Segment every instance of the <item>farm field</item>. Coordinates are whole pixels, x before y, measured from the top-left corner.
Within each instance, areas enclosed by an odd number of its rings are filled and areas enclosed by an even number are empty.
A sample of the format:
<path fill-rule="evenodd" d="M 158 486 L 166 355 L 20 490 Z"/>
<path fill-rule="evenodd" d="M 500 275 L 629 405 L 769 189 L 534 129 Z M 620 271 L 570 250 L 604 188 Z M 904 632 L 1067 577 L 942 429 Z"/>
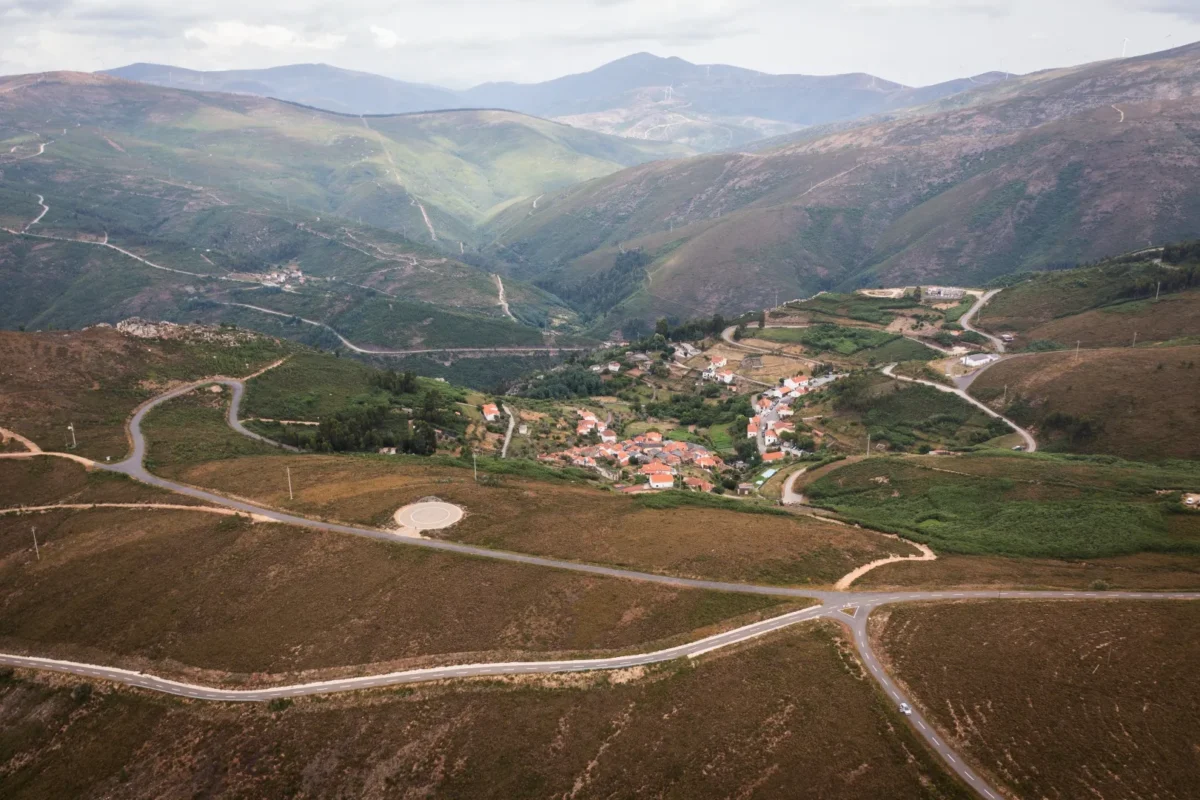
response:
<path fill-rule="evenodd" d="M 5 611 L 0 620 L 0 649 L 106 664 L 228 685 L 258 685 L 427 665 L 435 661 L 503 660 L 520 655 L 651 648 L 651 643 L 697 638 L 714 627 L 796 606 L 770 598 L 686 590 L 431 552 L 424 549 L 192 511 L 100 509 L 0 516 L 0 593 Z M 36 559 L 28 532 L 37 525 L 41 557 Z"/>
<path fill-rule="evenodd" d="M 1200 730 L 1200 685 L 1194 680 L 1192 666 L 1200 655 L 1200 606 L 1191 602 L 1019 602 L 985 602 L 909 605 L 881 609 L 871 617 L 872 634 L 891 669 L 954 748 L 998 784 L 1020 797 L 1103 797 L 1112 800 L 1191 797 L 1196 793 L 1196 732 Z"/>
<path fill-rule="evenodd" d="M 20 740 L 2 739 L 12 770 L 0 774 L 0 795 L 17 800 L 61 793 L 88 798 L 138 787 L 150 796 L 234 795 L 268 797 L 303 792 L 316 796 L 379 797 L 395 793 L 480 798 L 550 797 L 603 798 L 626 795 L 631 785 L 648 795 L 675 798 L 748 794 L 807 798 L 920 797 L 932 800 L 967 800 L 971 795 L 944 771 L 868 679 L 836 625 L 814 624 L 772 636 L 729 654 L 622 674 L 480 680 L 306 700 L 277 711 L 262 705 L 195 704 L 99 685 L 83 703 L 72 698 L 74 683 L 19 674 L 0 683 L 0 730 L 21 731 Z"/>
<path fill-rule="evenodd" d="M 444 533 L 447 538 L 476 545 L 692 577 L 751 581 L 784 585 L 829 585 L 858 565 L 895 553 L 907 555 L 917 552 L 910 545 L 865 531 L 785 514 L 745 513 L 724 508 L 754 508 L 738 501 L 683 495 L 683 499 L 705 505 L 681 505 L 670 496 L 627 497 L 564 481 L 560 473 L 544 470 L 553 483 L 535 471 L 527 478 L 517 474 L 481 474 L 480 483 L 473 482 L 470 470 L 414 459 L 362 456 L 272 456 L 213 461 L 177 470 L 179 479 L 305 515 L 371 525 L 386 524 L 396 508 L 429 495 L 461 505 L 468 512 L 464 520 Z M 284 466 L 290 465 L 296 500 L 288 501 Z"/>
<path fill-rule="evenodd" d="M 1035 427 L 1042 449 L 1081 453 L 1103 453 L 1134 459 L 1153 460 L 1200 457 L 1200 345 L 1165 348 L 1132 348 L 1086 352 L 1045 353 L 1021 356 L 992 365 L 969 387 L 972 395 L 1002 411 L 1019 424 Z M 1001 402 L 1007 386 L 1007 403 L 1001 410 Z"/>
<path fill-rule="evenodd" d="M 1178 490 L 1200 482 L 1200 471 L 1185 462 L 1161 467 L 1133 462 L 1109 463 L 1043 455 L 1019 456 L 993 451 L 951 458 L 874 458 L 834 470 L 806 488 L 809 502 L 880 530 L 890 530 L 948 553 L 1034 558 L 1089 559 L 1149 552 L 1200 556 L 1200 515 L 1182 511 Z"/>

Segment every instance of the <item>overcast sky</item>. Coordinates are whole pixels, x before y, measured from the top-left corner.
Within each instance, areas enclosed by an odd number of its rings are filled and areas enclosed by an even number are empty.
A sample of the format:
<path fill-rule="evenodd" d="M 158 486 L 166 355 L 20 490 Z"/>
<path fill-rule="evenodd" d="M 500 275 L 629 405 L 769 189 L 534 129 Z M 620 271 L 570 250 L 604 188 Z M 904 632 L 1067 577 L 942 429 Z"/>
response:
<path fill-rule="evenodd" d="M 725 63 L 776 73 L 831 74 L 862 71 L 914 86 L 992 70 L 1023 72 L 1120 56 L 1126 37 L 1130 56 L 1200 41 L 1200 0 L 336 0 L 208 0 L 198 3 L 175 0 L 0 0 L 0 75 L 64 69 L 90 71 L 144 61 L 201 69 L 253 68 L 304 62 L 323 62 L 409 80 L 461 87 L 492 80 L 538 81 L 588 69 L 636 51 L 678 56 L 697 63 Z"/>

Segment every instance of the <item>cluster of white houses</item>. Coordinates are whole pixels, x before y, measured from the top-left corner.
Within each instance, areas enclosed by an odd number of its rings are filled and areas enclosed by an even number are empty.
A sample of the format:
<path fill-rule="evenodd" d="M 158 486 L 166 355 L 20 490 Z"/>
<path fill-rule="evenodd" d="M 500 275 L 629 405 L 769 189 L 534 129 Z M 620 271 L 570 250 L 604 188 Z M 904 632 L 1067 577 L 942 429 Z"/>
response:
<path fill-rule="evenodd" d="M 709 366 L 705 369 L 702 375 L 703 379 L 729 385 L 733 384 L 735 379 L 735 375 L 731 370 L 727 369 L 728 360 L 724 357 L 720 356 L 711 357 Z"/>
<path fill-rule="evenodd" d="M 714 484 L 699 477 L 683 475 L 686 467 L 693 467 L 710 473 L 724 466 L 724 462 L 700 444 L 666 440 L 660 432 L 652 431 L 618 442 L 616 434 L 610 430 L 600 428 L 599 421 L 591 411 L 579 410 L 578 434 L 598 431 L 601 443 L 593 445 L 581 445 L 558 453 L 541 455 L 538 460 L 554 463 L 566 462 L 574 466 L 602 471 L 605 463 L 621 467 L 640 465 L 639 473 L 647 478 L 646 484 L 628 488 L 632 491 L 659 490 L 674 488 L 678 483 L 697 491 L 711 491 Z"/>

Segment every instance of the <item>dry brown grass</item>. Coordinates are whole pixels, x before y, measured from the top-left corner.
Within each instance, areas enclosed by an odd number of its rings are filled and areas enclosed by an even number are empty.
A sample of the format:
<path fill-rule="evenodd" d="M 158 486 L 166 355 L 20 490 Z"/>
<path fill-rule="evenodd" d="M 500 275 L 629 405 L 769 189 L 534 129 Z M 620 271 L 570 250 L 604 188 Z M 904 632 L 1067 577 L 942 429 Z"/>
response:
<path fill-rule="evenodd" d="M 53 797 L 321 797 L 572 798 L 656 797 L 678 799 L 751 797 L 968 799 L 968 792 L 950 779 L 867 678 L 832 624 L 816 624 L 771 637 L 739 651 L 616 681 L 594 676 L 457 683 L 305 700 L 277 714 L 260 705 L 236 706 L 180 702 L 131 691 L 102 688 L 83 706 L 70 699 L 70 684 L 43 677 L 0 685 L 0 732 L 0 765 L 0 795 L 14 799 Z"/>
<path fill-rule="evenodd" d="M 173 341 L 162 342 L 133 339 L 110 329 L 97 328 L 84 331 L 35 333 L 0 332 L 0 424 L 30 438 L 46 450 L 64 450 L 71 444 L 67 424 L 75 424 L 79 454 L 102 462 L 107 455 L 115 461 L 124 457 L 128 448 L 124 423 L 138 405 L 174 381 L 189 380 L 236 369 L 235 374 L 246 374 L 281 357 L 285 348 L 262 338 L 256 345 L 234 347 Z"/>
<path fill-rule="evenodd" d="M 183 480 L 300 513 L 363 524 L 385 524 L 396 508 L 429 495 L 461 505 L 468 512 L 464 521 L 444 533 L 449 538 L 482 546 L 696 577 L 790 584 L 828 585 L 861 564 L 887 555 L 916 553 L 909 545 L 866 531 L 807 518 L 760 515 L 702 508 L 644 509 L 634 499 L 580 486 L 550 484 L 512 478 L 476 484 L 466 470 L 388 459 L 338 456 L 273 457 L 242 458 L 199 465 L 182 472 Z M 291 465 L 296 500 L 288 501 L 284 464 Z"/>
<path fill-rule="evenodd" d="M 1080 561 L 982 556 L 942 555 L 934 562 L 901 562 L 873 570 L 855 583 L 855 589 L 884 591 L 939 588 L 972 589 L 1042 589 L 1087 590 L 1101 585 L 1116 590 L 1161 591 L 1200 591 L 1200 556 L 1143 553 L 1135 555 Z"/>
<path fill-rule="evenodd" d="M 0 460 L 0 508 L 65 503 L 83 503 L 98 502 L 121 503 L 149 502 L 191 505 L 200 502 L 190 498 L 138 483 L 122 475 L 101 470 L 89 470 L 77 463 L 53 456 L 43 456 L 34 458 Z"/>
<path fill-rule="evenodd" d="M 1200 602 L 1028 602 L 994 601 L 895 607 L 878 612 L 871 625 L 894 672 L 949 741 L 983 773 L 1021 797 L 1066 798 L 1101 797 L 1110 800 L 1196 797 L 1198 782 L 1197 753 L 1200 749 L 1200 685 L 1194 674 L 1200 650 Z"/>
<path fill-rule="evenodd" d="M 1162 342 L 1189 337 L 1200 336 L 1200 290 L 1164 296 L 1158 303 L 1144 301 L 1089 311 L 1060 319 L 1051 320 L 1022 333 L 1019 342 L 1052 341 L 1068 347 L 1080 341 L 1083 347 L 1123 347 L 1131 344 L 1135 333 L 1139 342 Z"/>
<path fill-rule="evenodd" d="M 1121 349 L 1081 353 L 1077 361 L 1075 352 L 1046 353 L 1015 358 L 992 366 L 972 384 L 971 394 L 997 405 L 1007 384 L 1010 407 L 1018 396 L 1028 408 L 1023 420 L 1038 426 L 1055 411 L 1102 422 L 1102 429 L 1094 438 L 1078 441 L 1046 436 L 1047 432 L 1039 429 L 1039 443 L 1045 436 L 1051 448 L 1088 453 L 1107 453 L 1135 459 L 1194 458 L 1200 455 L 1200 345 L 1159 349 Z"/>
<path fill-rule="evenodd" d="M 451 555 L 352 537 L 181 511 L 89 510 L 0 518 L 0 648 L 178 674 L 209 670 L 211 680 L 245 682 L 251 673 L 271 673 L 271 683 L 302 671 L 373 672 L 431 660 L 499 660 L 516 654 L 625 649 L 679 637 L 692 638 L 721 621 L 774 608 L 778 599 L 685 590 Z M 41 560 L 36 560 L 28 527 L 37 523 Z"/>

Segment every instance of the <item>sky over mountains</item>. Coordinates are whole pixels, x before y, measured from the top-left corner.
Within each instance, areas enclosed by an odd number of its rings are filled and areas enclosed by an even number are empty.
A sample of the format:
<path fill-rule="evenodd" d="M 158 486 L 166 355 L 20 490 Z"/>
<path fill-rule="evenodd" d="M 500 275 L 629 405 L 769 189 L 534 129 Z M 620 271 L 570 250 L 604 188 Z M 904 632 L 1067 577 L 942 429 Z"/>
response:
<path fill-rule="evenodd" d="M 365 0 L 349 0 L 333 5 L 317 0 L 266 0 L 252 4 L 221 0 L 198 5 L 153 0 L 0 0 L 0 75 L 64 69 L 95 71 L 138 61 L 169 63 L 195 69 L 241 69 L 299 62 L 325 62 L 409 80 L 443 84 L 458 88 L 494 80 L 539 81 L 587 69 L 643 49 L 677 55 L 696 63 L 729 63 L 773 73 L 834 74 L 863 71 L 909 85 L 923 85 L 997 69 L 1019 73 L 1119 56 L 1128 37 L 1128 55 L 1152 52 L 1200 38 L 1200 6 L 1191 0 L 859 0 L 836 4 L 811 0 L 435 0 L 417 0 L 391 5 Z"/>

